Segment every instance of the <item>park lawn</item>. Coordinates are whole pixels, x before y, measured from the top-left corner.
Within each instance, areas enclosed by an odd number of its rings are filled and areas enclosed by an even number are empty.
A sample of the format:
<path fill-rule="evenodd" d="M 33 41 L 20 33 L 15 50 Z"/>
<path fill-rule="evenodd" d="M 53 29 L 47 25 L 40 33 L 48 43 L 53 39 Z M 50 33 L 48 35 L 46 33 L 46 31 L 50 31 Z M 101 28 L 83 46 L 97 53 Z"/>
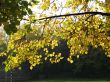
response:
<path fill-rule="evenodd" d="M 81 81 L 75 80 L 77 81 L 73 80 L 74 81 L 70 80 L 44 80 L 38 81 L 40 80 L 36 81 L 26 81 L 29 82 L 110 82 L 110 81 L 106 81 L 102 80 L 104 81 L 100 80 L 95 80 L 97 81 L 93 80 L 94 81 L 90 80 L 92 81 L 88 80 L 89 81 L 85 80 L 79 80 Z"/>

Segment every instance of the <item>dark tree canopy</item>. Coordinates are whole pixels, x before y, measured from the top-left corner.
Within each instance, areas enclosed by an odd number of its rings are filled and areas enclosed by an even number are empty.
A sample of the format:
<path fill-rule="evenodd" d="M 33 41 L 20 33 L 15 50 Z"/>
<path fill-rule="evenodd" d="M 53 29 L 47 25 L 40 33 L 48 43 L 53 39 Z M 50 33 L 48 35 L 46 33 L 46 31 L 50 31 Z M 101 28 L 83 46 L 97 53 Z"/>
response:
<path fill-rule="evenodd" d="M 30 7 L 34 4 L 37 4 L 39 2 L 36 0 L 29 0 L 31 1 L 23 0 L 0 0 L 0 27 L 3 23 L 4 27 L 4 31 L 5 30 L 7 34 L 11 34 L 16 32 L 17 30 L 17 26 L 21 25 L 20 24 L 21 19 L 22 20 L 24 16 L 29 15 L 33 14 L 32 13 L 32 11 Z"/>

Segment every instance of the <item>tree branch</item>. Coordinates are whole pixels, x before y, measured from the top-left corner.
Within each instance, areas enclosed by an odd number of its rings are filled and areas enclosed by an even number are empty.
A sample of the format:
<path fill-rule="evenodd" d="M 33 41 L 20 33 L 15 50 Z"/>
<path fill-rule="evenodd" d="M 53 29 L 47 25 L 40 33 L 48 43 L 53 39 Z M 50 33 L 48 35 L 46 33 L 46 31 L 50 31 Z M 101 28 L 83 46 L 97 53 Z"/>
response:
<path fill-rule="evenodd" d="M 98 12 L 85 12 L 81 13 L 77 13 L 69 14 L 59 15 L 51 16 L 43 18 L 37 19 L 40 20 L 49 19 L 53 18 L 64 17 L 70 16 L 81 15 L 89 14 L 94 15 L 99 15 L 106 16 L 110 16 L 110 13 Z"/>

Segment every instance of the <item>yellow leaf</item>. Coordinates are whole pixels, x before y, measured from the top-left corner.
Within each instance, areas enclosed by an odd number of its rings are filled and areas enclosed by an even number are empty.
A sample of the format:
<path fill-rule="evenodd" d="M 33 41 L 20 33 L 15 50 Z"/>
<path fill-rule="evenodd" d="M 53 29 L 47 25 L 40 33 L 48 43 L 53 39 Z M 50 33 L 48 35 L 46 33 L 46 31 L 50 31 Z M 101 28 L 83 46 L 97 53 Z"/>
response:
<path fill-rule="evenodd" d="M 34 67 L 30 66 L 30 70 L 34 69 L 32 68 Z"/>
<path fill-rule="evenodd" d="M 77 58 L 79 58 L 79 55 L 77 55 Z"/>

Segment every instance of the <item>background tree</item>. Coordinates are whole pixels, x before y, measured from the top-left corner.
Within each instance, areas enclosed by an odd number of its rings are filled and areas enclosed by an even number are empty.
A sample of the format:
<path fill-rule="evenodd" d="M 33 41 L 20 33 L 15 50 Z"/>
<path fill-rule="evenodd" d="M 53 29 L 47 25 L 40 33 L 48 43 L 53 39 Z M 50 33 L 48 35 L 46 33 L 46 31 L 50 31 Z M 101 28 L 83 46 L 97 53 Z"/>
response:
<path fill-rule="evenodd" d="M 39 2 L 36 0 L 27 0 L 29 1 L 25 0 L 0 0 L 0 27 L 3 23 L 4 27 L 4 28 L 7 34 L 15 33 L 17 30 L 17 26 L 21 25 L 20 24 L 21 19 L 22 20 L 24 16 L 29 15 L 33 14 L 32 13 L 32 11 L 30 7 L 33 5 L 37 4 Z"/>

